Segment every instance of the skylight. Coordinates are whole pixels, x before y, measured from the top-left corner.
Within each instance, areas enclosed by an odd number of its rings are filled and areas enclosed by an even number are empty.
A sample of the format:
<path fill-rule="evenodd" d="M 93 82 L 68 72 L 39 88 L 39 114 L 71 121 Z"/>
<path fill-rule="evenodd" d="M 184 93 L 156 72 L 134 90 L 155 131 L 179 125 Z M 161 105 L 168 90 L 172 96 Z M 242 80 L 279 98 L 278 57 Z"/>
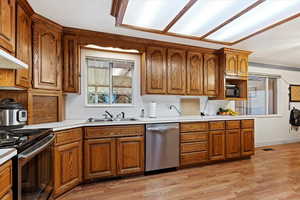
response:
<path fill-rule="evenodd" d="M 296 18 L 300 16 L 300 0 L 128 0 L 128 4 L 124 3 L 126 8 L 122 10 L 118 10 L 119 13 L 113 15 L 122 22 L 117 25 L 139 30 L 181 37 L 186 37 L 194 39 L 226 44 L 230 45 L 239 42 L 269 29 Z"/>

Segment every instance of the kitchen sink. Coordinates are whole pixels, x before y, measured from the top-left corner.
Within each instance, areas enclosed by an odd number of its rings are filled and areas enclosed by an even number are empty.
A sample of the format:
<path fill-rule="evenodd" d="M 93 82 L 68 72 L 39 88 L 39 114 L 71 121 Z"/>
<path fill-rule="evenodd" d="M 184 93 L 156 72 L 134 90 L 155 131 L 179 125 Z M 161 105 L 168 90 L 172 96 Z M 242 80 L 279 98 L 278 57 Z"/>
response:
<path fill-rule="evenodd" d="M 128 118 L 112 119 L 94 118 L 90 118 L 86 121 L 91 122 L 106 122 L 121 121 L 138 121 L 138 119 L 136 118 Z"/>

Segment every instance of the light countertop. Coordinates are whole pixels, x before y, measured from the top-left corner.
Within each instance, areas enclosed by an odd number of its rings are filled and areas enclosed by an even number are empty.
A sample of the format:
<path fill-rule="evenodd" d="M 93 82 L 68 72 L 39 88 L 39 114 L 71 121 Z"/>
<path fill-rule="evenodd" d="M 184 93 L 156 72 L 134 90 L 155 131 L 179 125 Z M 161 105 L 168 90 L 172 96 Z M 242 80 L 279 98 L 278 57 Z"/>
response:
<path fill-rule="evenodd" d="M 0 149 L 0 165 L 1 165 L 12 158 L 13 157 L 17 154 L 17 150 L 13 148 L 8 148 L 10 149 Z"/>
<path fill-rule="evenodd" d="M 231 120 L 250 119 L 254 119 L 254 117 L 250 116 L 243 116 L 239 115 L 241 116 L 203 116 L 205 117 L 197 116 L 188 116 L 168 117 L 146 118 L 136 118 L 139 120 L 135 121 L 118 121 L 96 122 L 87 122 L 87 120 L 66 120 L 61 122 L 49 123 L 40 124 L 34 125 L 30 125 L 23 127 L 26 129 L 45 128 L 49 128 L 54 130 L 52 131 L 57 131 L 69 129 L 74 128 L 84 127 L 91 126 L 99 126 L 120 125 L 127 125 L 140 124 L 161 123 L 167 123 L 186 122 L 207 121 Z"/>

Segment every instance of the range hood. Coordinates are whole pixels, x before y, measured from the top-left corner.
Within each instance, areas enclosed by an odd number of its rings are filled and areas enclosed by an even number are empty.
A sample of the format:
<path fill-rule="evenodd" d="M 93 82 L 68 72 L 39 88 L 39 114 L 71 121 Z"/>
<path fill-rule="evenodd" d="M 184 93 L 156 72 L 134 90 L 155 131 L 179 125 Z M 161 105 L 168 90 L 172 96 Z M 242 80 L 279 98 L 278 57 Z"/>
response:
<path fill-rule="evenodd" d="M 11 55 L 4 51 L 0 49 L 0 69 L 28 69 L 28 65 Z"/>

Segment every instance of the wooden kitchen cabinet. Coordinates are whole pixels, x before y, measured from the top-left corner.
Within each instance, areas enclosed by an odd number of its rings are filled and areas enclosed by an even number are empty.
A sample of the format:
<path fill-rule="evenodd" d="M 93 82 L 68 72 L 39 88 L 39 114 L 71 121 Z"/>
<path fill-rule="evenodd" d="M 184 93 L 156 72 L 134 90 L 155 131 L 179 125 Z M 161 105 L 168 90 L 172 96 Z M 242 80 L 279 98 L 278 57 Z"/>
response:
<path fill-rule="evenodd" d="M 38 89 L 61 90 L 62 86 L 62 66 L 61 62 L 62 58 L 61 45 L 61 40 L 62 30 L 60 26 L 49 21 L 39 16 L 34 15 L 33 22 L 33 87 Z"/>
<path fill-rule="evenodd" d="M 227 53 L 225 56 L 226 62 L 225 60 L 226 64 L 225 71 L 226 75 L 237 75 L 238 69 L 238 56 L 235 54 L 231 53 Z"/>
<path fill-rule="evenodd" d="M 117 141 L 117 174 L 119 175 L 123 175 L 141 172 L 145 171 L 144 170 L 144 138 L 140 136 L 138 137 L 128 137 L 118 138 Z"/>
<path fill-rule="evenodd" d="M 168 49 L 167 70 L 167 76 L 168 90 L 168 94 L 184 95 L 186 91 L 186 55 L 184 50 Z"/>
<path fill-rule="evenodd" d="M 63 36 L 63 76 L 63 90 L 64 92 L 73 93 L 79 93 L 80 91 L 80 68 L 79 51 L 78 40 L 76 36 L 67 34 Z"/>
<path fill-rule="evenodd" d="M 237 71 L 237 75 L 243 77 L 247 77 L 248 75 L 248 55 L 241 54 L 239 55 L 238 56 L 238 62 Z"/>
<path fill-rule="evenodd" d="M 15 52 L 15 24 L 16 18 L 15 14 L 16 6 L 16 1 L 14 0 L 1 0 L 0 3 L 0 48 L 5 50 L 12 54 L 16 53 Z"/>
<path fill-rule="evenodd" d="M 218 56 L 213 54 L 205 54 L 204 57 L 204 94 L 208 96 L 217 96 L 218 94 L 218 90 L 219 84 L 218 79 L 219 67 Z"/>
<path fill-rule="evenodd" d="M 81 174 L 82 166 L 82 141 L 78 141 L 73 143 L 62 145 L 55 147 L 54 154 L 55 159 L 54 164 L 55 177 L 54 184 L 54 195 L 57 196 L 69 190 L 77 185 L 81 182 L 82 178 L 82 172 Z"/>
<path fill-rule="evenodd" d="M 55 131 L 56 137 L 54 151 L 54 190 L 53 195 L 56 197 L 71 189 L 80 183 L 81 183 L 82 179 L 82 129 L 77 127 L 76 129 L 72 129 L 56 132 Z"/>
<path fill-rule="evenodd" d="M 84 179 L 87 180 L 95 178 L 101 178 L 105 177 L 116 176 L 117 175 L 116 170 L 116 143 L 115 139 L 109 138 L 105 139 L 89 139 L 84 141 Z"/>
<path fill-rule="evenodd" d="M 225 158 L 225 130 L 221 130 L 217 131 L 210 131 L 209 134 L 209 159 L 212 160 L 224 160 Z"/>
<path fill-rule="evenodd" d="M 242 129 L 241 132 L 241 155 L 244 156 L 249 156 L 254 155 L 254 129 Z"/>
<path fill-rule="evenodd" d="M 12 190 L 12 161 L 10 160 L 0 166 L 0 199 L 6 199 L 4 200 L 12 199 L 11 188 Z"/>
<path fill-rule="evenodd" d="M 226 158 L 237 158 L 241 156 L 241 144 L 240 129 L 233 129 L 231 130 L 226 130 Z"/>
<path fill-rule="evenodd" d="M 5 194 L 1 199 L 0 197 L 0 200 L 13 200 L 13 197 L 11 189 L 9 192 Z"/>
<path fill-rule="evenodd" d="M 18 0 L 17 3 L 17 16 L 16 23 L 17 21 L 16 48 L 16 57 L 25 63 L 28 64 L 28 69 L 26 69 L 16 70 L 16 85 L 22 87 L 26 88 L 30 87 L 31 83 L 31 74 L 32 52 L 32 41 L 31 36 L 32 38 L 31 29 L 31 16 L 33 15 L 33 11 L 26 1 L 22 0 Z"/>
<path fill-rule="evenodd" d="M 187 55 L 187 92 L 185 92 L 189 95 L 203 95 L 204 91 L 204 69 L 203 54 L 198 52 L 188 52 Z"/>
<path fill-rule="evenodd" d="M 146 93 L 149 94 L 166 94 L 167 92 L 167 65 L 166 52 L 166 48 L 158 47 L 148 47 L 146 53 L 146 71 L 145 69 L 146 77 Z"/>

